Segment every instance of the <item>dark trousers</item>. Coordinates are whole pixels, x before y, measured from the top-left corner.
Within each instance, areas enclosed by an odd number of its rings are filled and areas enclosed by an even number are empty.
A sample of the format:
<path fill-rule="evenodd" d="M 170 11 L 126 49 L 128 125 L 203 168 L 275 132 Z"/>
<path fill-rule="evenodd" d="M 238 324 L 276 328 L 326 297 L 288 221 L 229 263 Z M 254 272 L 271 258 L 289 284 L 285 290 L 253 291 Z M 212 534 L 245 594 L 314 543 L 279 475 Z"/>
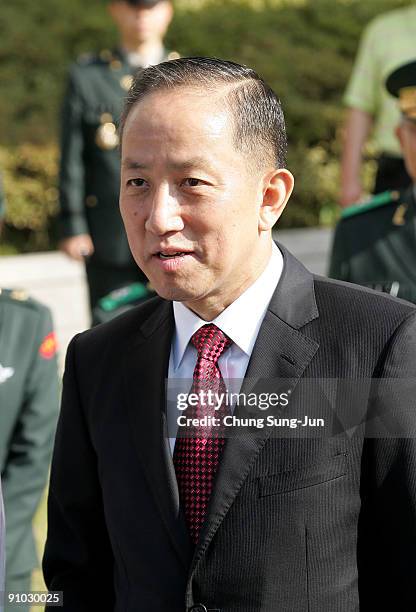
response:
<path fill-rule="evenodd" d="M 376 194 L 386 191 L 404 189 L 412 184 L 412 180 L 408 174 L 403 159 L 399 157 L 395 157 L 382 154 L 378 159 L 378 166 L 376 175 L 375 184 L 373 192 Z"/>
<path fill-rule="evenodd" d="M 91 259 L 86 262 L 86 271 L 89 294 L 90 307 L 91 312 L 101 298 L 109 294 L 110 292 L 132 283 L 137 282 L 148 282 L 142 271 L 134 264 L 127 266 L 114 266 Z"/>

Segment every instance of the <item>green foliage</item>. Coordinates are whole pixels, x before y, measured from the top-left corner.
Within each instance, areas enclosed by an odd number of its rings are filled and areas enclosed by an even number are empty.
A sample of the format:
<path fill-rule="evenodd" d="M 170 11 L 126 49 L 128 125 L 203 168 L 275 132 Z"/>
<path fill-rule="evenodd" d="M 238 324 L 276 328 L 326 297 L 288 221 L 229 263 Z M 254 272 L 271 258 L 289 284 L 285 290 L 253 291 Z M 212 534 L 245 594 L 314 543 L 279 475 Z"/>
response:
<path fill-rule="evenodd" d="M 58 194 L 56 186 L 57 168 L 57 146 L 24 144 L 7 150 L 0 148 L 0 165 L 3 169 L 4 189 L 7 202 L 4 233 L 4 243 L 14 244 L 20 252 L 27 252 L 47 249 L 54 245 L 54 225 L 53 221 L 58 211 Z M 10 252 L 10 248 L 5 248 L 2 252 Z"/>
<path fill-rule="evenodd" d="M 166 44 L 184 55 L 203 55 L 223 57 L 251 65 L 271 84 L 282 100 L 285 110 L 290 145 L 289 165 L 297 180 L 296 192 L 282 221 L 282 226 L 316 225 L 321 222 L 333 222 L 338 185 L 339 130 L 342 116 L 342 98 L 362 29 L 373 16 L 409 3 L 405 0 L 285 0 L 179 0 L 175 17 Z M 6 187 L 9 201 L 9 227 L 25 229 L 25 248 L 45 248 L 51 236 L 50 221 L 56 210 L 56 197 L 45 198 L 44 193 L 54 193 L 56 178 L 56 144 L 59 109 L 68 63 L 82 52 L 114 47 L 117 38 L 105 10 L 106 0 L 90 0 L 86 6 L 84 0 L 44 0 L 36 4 L 25 0 L 4 3 L 0 15 L 0 80 L 5 94 L 0 99 L 0 130 L 2 141 L 11 149 L 8 155 L 3 152 L 3 162 L 7 167 Z M 371 176 L 371 163 L 365 170 L 365 176 Z M 31 146 L 17 146 L 22 142 L 31 142 Z"/>
<path fill-rule="evenodd" d="M 39 2 L 30 2 L 30 0 L 15 0 L 3 3 L 0 13 L 0 29 L 2 33 L 0 44 L 0 81 L 7 96 L 3 95 L 0 101 L 0 110 L 2 142 L 16 144 L 27 140 L 43 144 L 55 139 L 61 98 L 68 64 L 83 51 L 101 47 L 113 43 L 115 39 L 110 20 L 106 17 L 105 0 L 89 0 L 88 4 L 80 0 L 65 2 L 61 0 L 43 0 Z"/>

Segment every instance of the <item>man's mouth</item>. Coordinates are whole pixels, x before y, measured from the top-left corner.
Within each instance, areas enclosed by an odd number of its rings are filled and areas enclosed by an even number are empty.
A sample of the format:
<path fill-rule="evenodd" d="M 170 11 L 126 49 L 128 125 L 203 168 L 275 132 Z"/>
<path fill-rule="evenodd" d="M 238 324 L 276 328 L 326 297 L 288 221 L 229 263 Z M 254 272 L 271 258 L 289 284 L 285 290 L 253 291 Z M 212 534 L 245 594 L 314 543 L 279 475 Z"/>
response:
<path fill-rule="evenodd" d="M 183 257 L 188 254 L 189 254 L 189 252 L 177 251 L 179 252 L 172 253 L 168 253 L 160 252 L 157 254 L 160 259 L 170 259 L 178 257 Z"/>

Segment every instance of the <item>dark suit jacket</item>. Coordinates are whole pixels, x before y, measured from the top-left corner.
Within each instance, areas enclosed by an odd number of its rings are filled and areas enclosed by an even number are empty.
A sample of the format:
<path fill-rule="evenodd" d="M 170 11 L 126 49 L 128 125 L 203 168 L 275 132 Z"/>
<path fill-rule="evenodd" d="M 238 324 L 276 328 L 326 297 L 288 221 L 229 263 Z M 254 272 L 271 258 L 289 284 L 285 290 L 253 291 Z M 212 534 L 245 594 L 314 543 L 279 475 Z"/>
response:
<path fill-rule="evenodd" d="M 298 612 L 407 611 L 416 609 L 416 448 L 415 439 L 364 437 L 365 421 L 347 431 L 333 422 L 333 436 L 309 437 L 297 434 L 284 436 L 269 428 L 245 431 L 227 440 L 205 526 L 196 550 L 191 548 L 181 512 L 173 466 L 164 432 L 165 418 L 164 386 L 174 325 L 171 304 L 158 298 L 73 339 L 67 357 L 62 410 L 55 445 L 49 499 L 49 529 L 44 560 L 44 574 L 49 590 L 64 590 L 64 611 L 183 612 L 200 603 L 210 610 L 225 612 Z M 323 390 L 321 408 L 327 415 L 332 393 L 330 382 L 337 378 L 354 379 L 415 377 L 416 367 L 416 309 L 410 304 L 349 284 L 313 276 L 283 248 L 284 266 L 282 277 L 269 306 L 248 367 L 247 379 L 261 379 L 266 388 L 274 389 L 273 379 L 282 379 L 296 393 L 301 381 L 318 380 Z"/>

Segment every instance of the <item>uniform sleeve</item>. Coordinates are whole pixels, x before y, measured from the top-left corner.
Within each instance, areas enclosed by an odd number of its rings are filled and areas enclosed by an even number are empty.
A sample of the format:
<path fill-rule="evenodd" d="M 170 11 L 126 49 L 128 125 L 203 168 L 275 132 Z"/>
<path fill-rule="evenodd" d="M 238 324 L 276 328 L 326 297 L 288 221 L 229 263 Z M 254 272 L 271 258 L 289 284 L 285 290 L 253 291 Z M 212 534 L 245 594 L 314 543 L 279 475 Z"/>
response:
<path fill-rule="evenodd" d="M 416 385 L 416 314 L 412 313 L 398 328 L 383 352 L 377 373 L 377 390 L 374 403 L 381 418 L 379 425 L 374 426 L 375 418 L 368 418 L 362 458 L 361 497 L 361 511 L 358 533 L 358 552 L 360 612 L 386 611 L 405 612 L 416 609 L 416 415 L 415 407 Z"/>
<path fill-rule="evenodd" d="M 355 108 L 373 115 L 377 113 L 379 102 L 378 95 L 381 78 L 378 55 L 378 49 L 379 45 L 384 43 L 379 34 L 377 24 L 370 24 L 364 32 L 361 39 L 352 73 L 344 96 L 344 103 L 349 107 Z"/>
<path fill-rule="evenodd" d="M 59 398 L 56 349 L 50 312 L 44 307 L 40 313 L 35 343 L 32 349 L 34 354 L 30 373 L 25 385 L 24 398 L 9 446 L 5 469 L 2 475 L 3 492 L 7 523 L 7 560 L 13 565 L 13 554 L 20 542 L 31 528 L 32 520 L 46 484 L 58 412 Z M 7 508 L 13 509 L 7 513 Z"/>
<path fill-rule="evenodd" d="M 350 277 L 349 270 L 350 270 L 349 261 L 350 254 L 349 249 L 349 244 L 347 238 L 345 225 L 341 220 L 337 225 L 334 234 L 329 264 L 329 268 L 328 277 L 340 280 L 349 281 Z"/>
<path fill-rule="evenodd" d="M 61 412 L 58 425 L 52 464 L 48 503 L 48 532 L 43 564 L 45 582 L 49 590 L 63 591 L 63 612 L 88 612 L 95 610 L 109 612 L 114 610 L 113 573 L 113 557 L 105 522 L 96 455 L 92 445 L 84 412 L 81 403 L 76 374 L 76 336 L 68 348 L 64 378 Z"/>
<path fill-rule="evenodd" d="M 84 203 L 85 198 L 84 177 L 85 173 L 83 156 L 84 150 L 84 143 L 82 121 L 82 113 L 83 105 L 76 68 L 73 68 L 70 72 L 62 109 L 61 126 L 61 152 L 59 188 L 60 194 L 60 233 L 63 238 L 88 233 L 88 227 Z"/>

